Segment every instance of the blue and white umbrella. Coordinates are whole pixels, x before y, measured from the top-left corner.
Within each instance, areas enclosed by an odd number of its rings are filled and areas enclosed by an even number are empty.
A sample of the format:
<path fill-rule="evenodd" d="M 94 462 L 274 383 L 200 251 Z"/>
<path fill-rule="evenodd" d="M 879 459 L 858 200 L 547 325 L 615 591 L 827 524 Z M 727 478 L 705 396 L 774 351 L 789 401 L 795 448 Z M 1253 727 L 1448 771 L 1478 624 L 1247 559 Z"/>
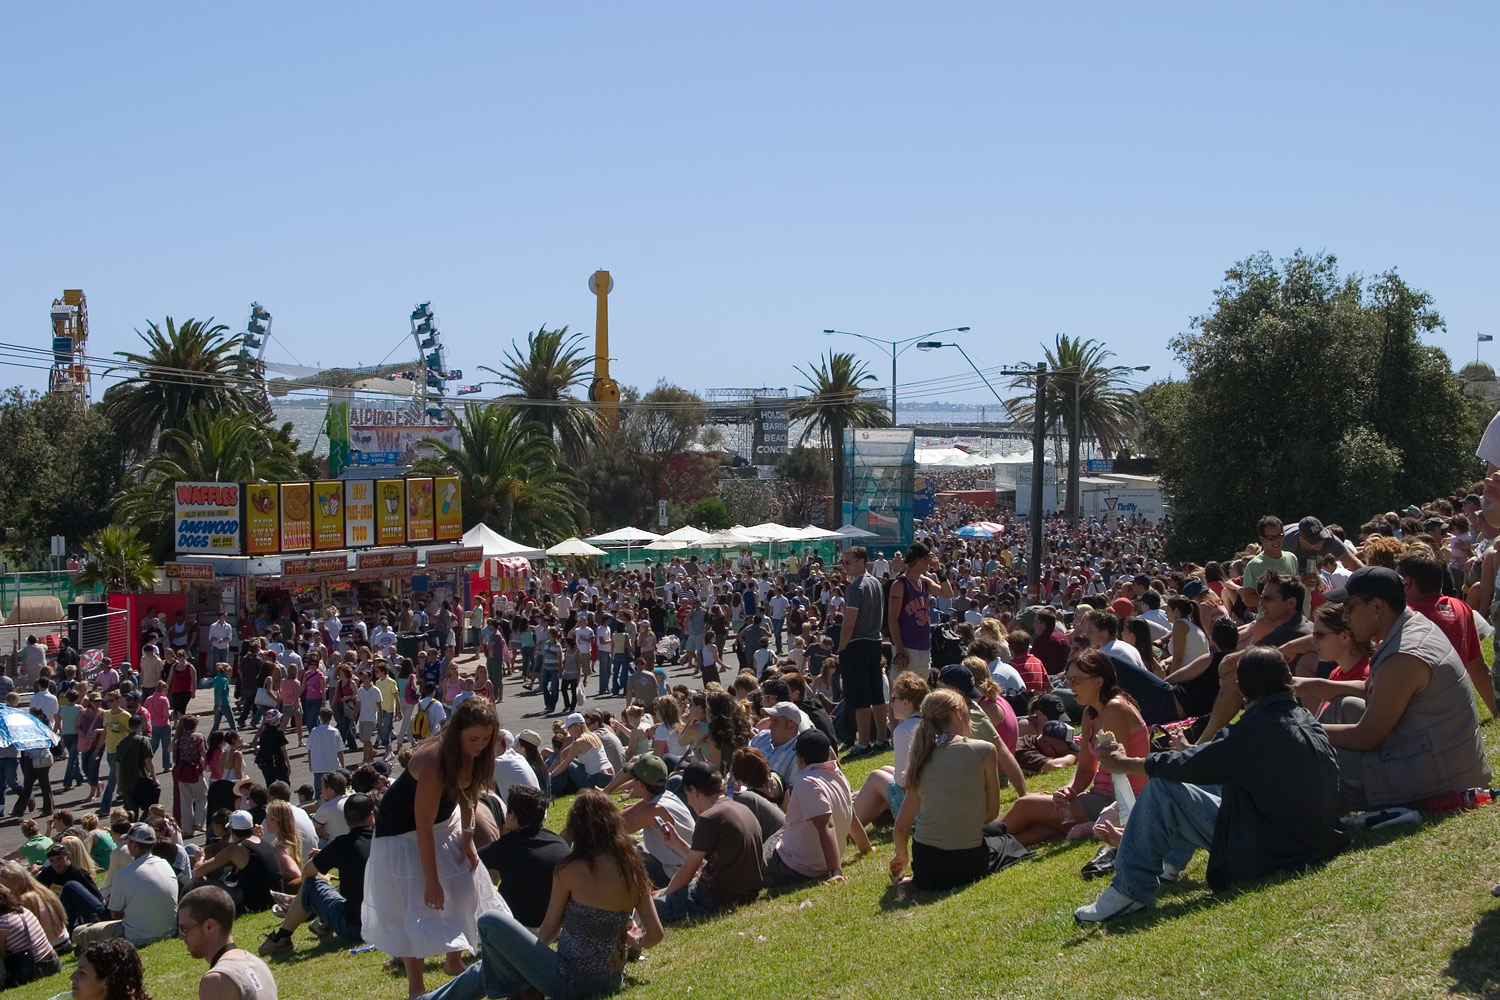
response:
<path fill-rule="evenodd" d="M 58 735 L 42 720 L 24 710 L 0 705 L 0 747 L 14 747 L 21 750 L 32 750 L 54 746 L 60 742 Z"/>
<path fill-rule="evenodd" d="M 958 529 L 953 533 L 955 537 L 967 539 L 984 539 L 986 540 L 994 538 L 994 533 L 976 524 L 970 524 Z"/>

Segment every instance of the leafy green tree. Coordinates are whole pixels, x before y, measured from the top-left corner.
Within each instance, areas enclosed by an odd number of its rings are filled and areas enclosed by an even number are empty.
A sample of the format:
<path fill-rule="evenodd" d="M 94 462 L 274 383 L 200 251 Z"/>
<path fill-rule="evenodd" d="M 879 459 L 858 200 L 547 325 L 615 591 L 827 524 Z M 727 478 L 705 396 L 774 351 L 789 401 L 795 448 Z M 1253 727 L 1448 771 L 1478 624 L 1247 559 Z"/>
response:
<path fill-rule="evenodd" d="M 586 491 L 586 504 L 592 531 L 601 532 L 627 525 L 641 525 L 654 513 L 654 500 L 646 483 L 638 456 L 627 436 L 620 431 L 604 429 L 590 447 L 579 472 Z"/>
<path fill-rule="evenodd" d="M 458 475 L 461 481 L 465 529 L 483 522 L 508 537 L 534 545 L 549 545 L 578 532 L 585 518 L 582 485 L 575 473 L 561 460 L 556 442 L 544 425 L 525 419 L 521 412 L 509 406 L 469 404 L 456 422 L 460 442 L 454 447 L 436 438 L 425 438 L 422 444 L 435 452 L 413 464 L 416 475 Z"/>
<path fill-rule="evenodd" d="M 99 587 L 108 592 L 132 592 L 145 590 L 154 586 L 157 578 L 154 561 L 148 543 L 140 538 L 134 526 L 112 524 L 104 527 L 96 537 L 84 545 L 87 560 L 75 578 L 75 584 L 81 591 Z"/>
<path fill-rule="evenodd" d="M 883 401 L 865 396 L 866 384 L 877 380 L 852 353 L 830 351 L 815 365 L 796 369 L 806 380 L 801 387 L 808 395 L 793 399 L 788 408 L 789 419 L 806 421 L 803 443 L 815 433 L 830 452 L 833 484 L 833 522 L 841 525 L 844 496 L 844 469 L 843 436 L 846 429 L 890 426 L 890 413 Z"/>
<path fill-rule="evenodd" d="M 781 510 L 777 491 L 772 482 L 755 478 L 737 478 L 720 481 L 718 495 L 724 501 L 731 524 L 751 525 L 780 520 Z"/>
<path fill-rule="evenodd" d="M 125 458 L 113 424 L 99 405 L 80 411 L 72 400 L 64 396 L 27 393 L 13 387 L 0 394 L 0 507 L 0 523 L 17 531 L 9 543 L 26 554 L 44 555 L 49 537 L 62 534 L 74 546 L 110 522 L 110 505 L 124 474 Z"/>
<path fill-rule="evenodd" d="M 1410 288 L 1393 270 L 1369 279 L 1339 275 L 1334 256 L 1299 252 L 1277 266 L 1266 253 L 1256 255 L 1230 268 L 1210 310 L 1171 345 L 1189 375 L 1185 381 L 1160 384 L 1145 391 L 1143 443 L 1160 456 L 1162 481 L 1174 504 L 1174 528 L 1168 550 L 1170 558 L 1217 559 L 1240 548 L 1252 536 L 1256 519 L 1269 512 L 1290 520 L 1310 514 L 1354 529 L 1375 513 L 1448 493 L 1478 473 L 1471 449 L 1481 430 L 1474 401 L 1463 394 L 1444 352 L 1421 343 L 1421 335 L 1443 326 L 1429 294 Z"/>
<path fill-rule="evenodd" d="M 651 499 L 691 501 L 713 492 L 717 458 L 690 453 L 693 446 L 706 444 L 703 431 L 707 413 L 703 400 L 692 392 L 663 380 L 641 397 L 636 405 L 626 405 L 622 428 L 624 440 L 637 457 Z M 628 399 L 633 393 L 621 395 Z"/>
<path fill-rule="evenodd" d="M 1115 355 L 1098 342 L 1057 334 L 1054 347 L 1043 347 L 1049 371 L 1045 387 L 1047 413 L 1058 416 L 1068 437 L 1069 457 L 1067 492 L 1069 509 L 1076 516 L 1080 485 L 1075 477 L 1078 469 L 1082 437 L 1094 437 L 1105 454 L 1118 453 L 1136 432 L 1139 422 L 1138 393 L 1127 385 L 1132 368 L 1107 363 Z M 1007 406 L 1019 421 L 1029 424 L 1035 409 L 1034 383 L 1033 392 L 1007 401 Z"/>
<path fill-rule="evenodd" d="M 585 340 L 583 334 L 568 335 L 568 326 L 548 331 L 544 324 L 528 335 L 524 354 L 514 343 L 507 352 L 500 368 L 480 367 L 498 376 L 500 383 L 517 391 L 503 398 L 521 414 L 523 420 L 540 424 L 553 435 L 570 461 L 576 463 L 584 457 L 586 447 L 598 431 L 599 425 L 591 404 L 587 402 L 586 392 L 590 379 L 589 370 L 596 359 L 577 346 Z M 583 397 L 573 395 L 573 389 L 584 389 Z"/>
<path fill-rule="evenodd" d="M 821 449 L 800 445 L 790 449 L 776 464 L 782 502 L 782 511 L 787 523 L 793 525 L 809 523 L 814 506 L 823 502 L 828 497 L 832 474 L 831 462 Z"/>
<path fill-rule="evenodd" d="M 731 526 L 728 509 L 723 500 L 716 496 L 703 498 L 696 501 L 689 507 L 687 515 L 688 523 L 706 530 L 712 531 L 725 529 Z"/>
<path fill-rule="evenodd" d="M 159 452 L 142 468 L 138 479 L 125 487 L 115 501 L 116 522 L 133 526 L 157 558 L 166 558 L 174 551 L 173 522 L 175 484 L 180 481 L 232 483 L 297 480 L 301 471 L 295 447 L 250 414 L 217 412 L 205 407 L 189 411 L 184 428 L 163 431 Z"/>
<path fill-rule="evenodd" d="M 190 412 L 201 406 L 223 414 L 254 413 L 261 409 L 261 400 L 248 390 L 246 363 L 238 356 L 238 337 L 229 334 L 227 325 L 189 319 L 179 326 L 168 316 L 164 328 L 149 322 L 147 332 L 135 331 L 145 345 L 144 353 L 118 352 L 132 376 L 106 390 L 102 401 L 107 414 L 120 429 L 131 454 L 142 458 L 152 451 L 162 430 L 186 428 Z"/>

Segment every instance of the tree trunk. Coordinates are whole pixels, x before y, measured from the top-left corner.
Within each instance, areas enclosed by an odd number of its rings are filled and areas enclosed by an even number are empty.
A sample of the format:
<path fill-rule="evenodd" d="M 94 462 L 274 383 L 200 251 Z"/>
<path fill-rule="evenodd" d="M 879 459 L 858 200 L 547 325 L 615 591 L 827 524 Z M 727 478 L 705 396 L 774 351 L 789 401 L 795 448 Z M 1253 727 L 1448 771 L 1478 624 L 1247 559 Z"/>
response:
<path fill-rule="evenodd" d="M 844 526 L 843 513 L 844 491 L 844 457 L 843 438 L 845 429 L 842 425 L 830 426 L 830 436 L 832 440 L 833 500 L 833 508 L 829 513 L 828 525 L 833 531 Z"/>

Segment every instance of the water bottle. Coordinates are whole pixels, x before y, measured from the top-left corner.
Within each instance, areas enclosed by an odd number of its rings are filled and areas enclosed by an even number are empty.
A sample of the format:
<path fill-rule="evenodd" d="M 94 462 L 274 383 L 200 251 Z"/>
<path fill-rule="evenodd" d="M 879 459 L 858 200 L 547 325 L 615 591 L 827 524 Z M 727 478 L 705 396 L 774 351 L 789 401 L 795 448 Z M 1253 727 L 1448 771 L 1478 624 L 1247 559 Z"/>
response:
<path fill-rule="evenodd" d="M 1124 828 L 1135 801 L 1135 796 L 1128 774 L 1112 774 L 1111 777 L 1120 826 Z M 1108 752 L 1116 743 L 1114 735 L 1106 731 L 1098 734 L 1097 747 L 1101 753 Z"/>
<path fill-rule="evenodd" d="M 1425 807 L 1427 812 L 1442 813 L 1477 808 L 1492 801 L 1497 792 L 1486 788 L 1472 788 L 1461 791 L 1449 792 L 1428 797 Z"/>

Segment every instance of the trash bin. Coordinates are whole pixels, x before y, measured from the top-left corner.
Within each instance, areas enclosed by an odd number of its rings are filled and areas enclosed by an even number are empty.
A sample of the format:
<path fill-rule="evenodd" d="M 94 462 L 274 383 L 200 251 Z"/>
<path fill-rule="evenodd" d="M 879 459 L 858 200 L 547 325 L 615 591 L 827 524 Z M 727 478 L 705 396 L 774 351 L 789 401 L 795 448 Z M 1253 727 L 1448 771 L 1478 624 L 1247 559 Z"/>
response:
<path fill-rule="evenodd" d="M 416 660 L 420 635 L 414 632 L 403 632 L 397 634 L 396 651 L 398 656 Z"/>

